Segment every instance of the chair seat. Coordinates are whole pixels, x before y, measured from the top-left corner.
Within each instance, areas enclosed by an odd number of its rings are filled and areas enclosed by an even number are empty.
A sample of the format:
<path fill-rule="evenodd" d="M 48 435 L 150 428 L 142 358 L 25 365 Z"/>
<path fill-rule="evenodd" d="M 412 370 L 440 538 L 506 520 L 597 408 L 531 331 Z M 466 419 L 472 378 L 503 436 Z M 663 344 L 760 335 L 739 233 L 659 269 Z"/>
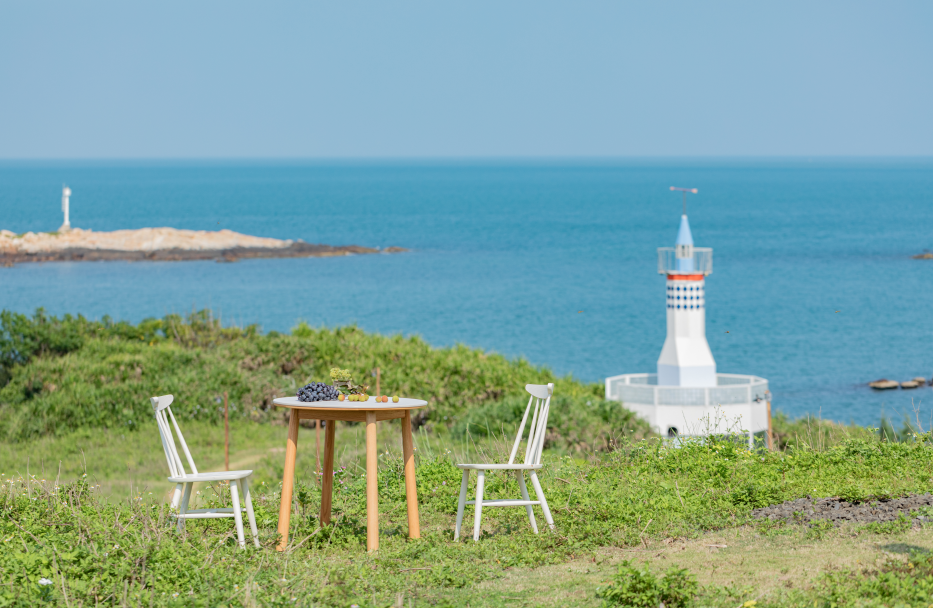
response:
<path fill-rule="evenodd" d="M 245 478 L 253 474 L 252 470 L 238 470 L 236 471 L 215 472 L 190 474 L 183 476 L 172 476 L 168 477 L 168 481 L 175 483 L 200 482 L 227 480 L 236 480 Z"/>
<path fill-rule="evenodd" d="M 463 469 L 486 470 L 524 470 L 541 469 L 543 465 L 509 464 L 457 464 L 456 467 Z"/>

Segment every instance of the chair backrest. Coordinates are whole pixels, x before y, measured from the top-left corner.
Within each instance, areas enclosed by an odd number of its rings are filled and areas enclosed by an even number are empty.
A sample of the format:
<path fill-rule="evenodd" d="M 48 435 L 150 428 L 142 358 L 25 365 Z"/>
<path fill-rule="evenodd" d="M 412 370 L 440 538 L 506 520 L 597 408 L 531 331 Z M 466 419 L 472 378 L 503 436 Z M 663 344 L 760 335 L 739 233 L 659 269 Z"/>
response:
<path fill-rule="evenodd" d="M 175 398 L 171 395 L 150 398 L 155 415 L 166 458 L 168 463 L 171 476 L 176 477 L 183 477 L 187 475 L 178 452 L 169 422 L 169 417 L 177 435 L 187 461 L 194 475 L 198 473 L 188 447 L 171 410 L 170 405 Z"/>
<path fill-rule="evenodd" d="M 510 455 L 509 464 L 514 464 L 517 453 L 523 437 L 530 411 L 532 416 L 523 464 L 528 465 L 541 465 L 541 457 L 549 413 L 550 399 L 553 394 L 554 384 L 550 383 L 546 385 L 539 385 L 527 384 L 525 388 L 530 395 L 529 402 L 520 424 L 515 442 Z"/>

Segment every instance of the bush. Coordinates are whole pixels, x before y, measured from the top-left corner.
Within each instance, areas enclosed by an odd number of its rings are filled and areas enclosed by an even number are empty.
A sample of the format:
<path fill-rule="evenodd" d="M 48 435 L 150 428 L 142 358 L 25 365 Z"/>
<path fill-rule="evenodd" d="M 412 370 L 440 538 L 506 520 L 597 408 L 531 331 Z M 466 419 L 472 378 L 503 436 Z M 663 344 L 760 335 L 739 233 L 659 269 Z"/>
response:
<path fill-rule="evenodd" d="M 879 569 L 871 568 L 859 571 L 841 570 L 828 573 L 820 579 L 815 591 L 815 602 L 823 606 L 839 607 L 844 606 L 909 606 L 918 607 L 931 605 L 931 591 L 934 584 L 934 565 L 930 551 L 913 551 L 904 559 L 893 556 L 887 556 Z"/>
<path fill-rule="evenodd" d="M 620 407 L 620 403 L 589 396 L 574 396 L 562 395 L 556 392 L 550 403 L 548 429 L 545 439 L 545 448 L 552 448 L 561 451 L 587 453 L 617 449 L 621 438 L 641 439 L 651 434 L 649 425 L 630 411 Z M 509 443 L 513 440 L 529 403 L 528 394 L 506 398 L 468 410 L 451 427 L 453 437 L 464 437 L 466 433 L 475 436 L 485 437 L 491 434 L 500 437 L 505 436 Z M 526 437 L 532 420 L 527 420 L 525 431 Z"/>
<path fill-rule="evenodd" d="M 151 414 L 147 398 L 170 393 L 177 397 L 173 410 L 186 418 L 217 421 L 221 415 L 218 405 L 227 391 L 233 417 L 265 418 L 275 397 L 295 394 L 297 388 L 314 380 L 329 382 L 329 369 L 335 366 L 352 370 L 358 381 L 374 385 L 376 367 L 382 370 L 382 393 L 415 396 L 428 400 L 429 407 L 417 412 L 415 425 L 453 424 L 462 414 L 490 402 L 521 395 L 525 384 L 555 382 L 560 396 L 597 400 L 599 408 L 620 410 L 619 405 L 599 405 L 602 385 L 581 383 L 569 377 L 558 379 L 549 369 L 461 345 L 437 350 L 418 337 L 386 336 L 365 333 L 355 326 L 316 330 L 304 323 L 298 324 L 291 335 L 276 333 L 261 334 L 256 326 L 226 329 L 209 311 L 144 320 L 137 325 L 109 320 L 90 321 L 81 316 L 57 318 L 39 310 L 31 317 L 6 311 L 0 313 L 0 439 L 15 441 L 84 428 L 132 428 Z"/>
<path fill-rule="evenodd" d="M 673 567 L 660 579 L 647 570 L 632 566 L 631 561 L 625 561 L 619 568 L 613 583 L 609 586 L 598 590 L 597 595 L 603 602 L 603 607 L 686 607 L 698 592 L 699 588 L 696 577 L 687 570 Z"/>

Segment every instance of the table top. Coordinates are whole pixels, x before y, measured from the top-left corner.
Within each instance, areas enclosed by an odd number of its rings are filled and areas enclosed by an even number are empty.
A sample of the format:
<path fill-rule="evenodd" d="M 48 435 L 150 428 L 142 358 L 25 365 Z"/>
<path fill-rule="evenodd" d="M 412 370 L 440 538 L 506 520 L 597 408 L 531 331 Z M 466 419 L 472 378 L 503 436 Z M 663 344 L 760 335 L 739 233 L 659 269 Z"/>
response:
<path fill-rule="evenodd" d="M 298 400 L 297 396 L 282 398 L 277 398 L 272 401 L 277 406 L 291 408 L 322 410 L 389 410 L 414 409 L 427 406 L 427 401 L 410 398 L 400 398 L 397 403 L 391 400 L 385 403 L 376 401 L 376 396 L 371 396 L 367 402 L 331 401 L 305 402 Z"/>

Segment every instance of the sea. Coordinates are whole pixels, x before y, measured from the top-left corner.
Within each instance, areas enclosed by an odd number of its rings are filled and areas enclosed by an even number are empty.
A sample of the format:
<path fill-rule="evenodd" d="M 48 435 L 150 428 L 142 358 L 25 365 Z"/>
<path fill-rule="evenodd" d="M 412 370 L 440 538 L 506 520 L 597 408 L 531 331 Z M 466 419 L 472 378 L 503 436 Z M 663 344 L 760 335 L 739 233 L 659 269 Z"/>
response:
<path fill-rule="evenodd" d="M 932 378 L 933 307 L 932 260 L 912 257 L 932 250 L 932 158 L 738 158 L 696 159 L 654 158 L 578 160 L 158 161 L 0 161 L 0 227 L 17 232 L 56 230 L 61 224 L 61 186 L 71 187 L 71 225 L 97 231 L 151 227 L 238 231 L 254 235 L 337 245 L 408 248 L 408 253 L 322 258 L 168 262 L 27 263 L 0 269 L 0 308 L 31 314 L 40 307 L 56 315 L 67 313 L 132 321 L 210 307 L 226 324 L 260 324 L 264 330 L 286 332 L 302 320 L 318 328 L 355 324 L 369 332 L 420 336 L 436 347 L 460 344 L 526 360 L 591 383 L 622 373 L 653 372 L 666 334 L 665 278 L 657 273 L 656 248 L 675 244 L 683 197 L 669 186 L 698 188 L 686 201 L 696 246 L 713 247 L 713 273 L 707 279 L 707 337 L 720 372 L 757 375 L 768 379 L 775 409 L 794 417 L 809 415 L 877 427 L 883 415 L 899 427 L 905 419 L 931 429 L 932 389 L 874 391 L 866 383 L 883 377 L 901 381 L 920 376 Z"/>

